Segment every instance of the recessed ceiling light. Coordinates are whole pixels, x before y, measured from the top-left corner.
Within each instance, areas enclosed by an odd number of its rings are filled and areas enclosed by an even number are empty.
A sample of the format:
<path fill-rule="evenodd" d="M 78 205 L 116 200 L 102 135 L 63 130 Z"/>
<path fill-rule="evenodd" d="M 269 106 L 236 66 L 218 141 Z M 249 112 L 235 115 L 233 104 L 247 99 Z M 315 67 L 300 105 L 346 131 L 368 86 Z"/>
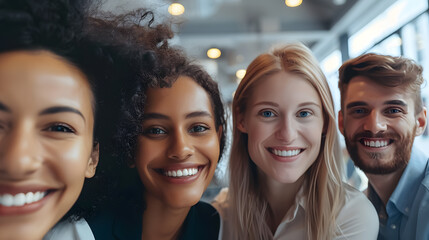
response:
<path fill-rule="evenodd" d="M 217 48 L 210 48 L 207 52 L 207 56 L 212 59 L 216 59 L 220 57 L 221 55 L 221 51 Z"/>
<path fill-rule="evenodd" d="M 301 5 L 302 1 L 303 0 L 285 0 L 285 4 L 289 7 L 296 7 L 300 5 Z"/>
<path fill-rule="evenodd" d="M 181 15 L 185 12 L 185 9 L 183 5 L 179 3 L 172 3 L 168 8 L 168 12 L 172 15 L 176 16 Z"/>
<path fill-rule="evenodd" d="M 246 70 L 244 69 L 240 69 L 236 71 L 236 75 L 237 79 L 241 80 L 242 79 L 243 79 L 246 73 Z"/>

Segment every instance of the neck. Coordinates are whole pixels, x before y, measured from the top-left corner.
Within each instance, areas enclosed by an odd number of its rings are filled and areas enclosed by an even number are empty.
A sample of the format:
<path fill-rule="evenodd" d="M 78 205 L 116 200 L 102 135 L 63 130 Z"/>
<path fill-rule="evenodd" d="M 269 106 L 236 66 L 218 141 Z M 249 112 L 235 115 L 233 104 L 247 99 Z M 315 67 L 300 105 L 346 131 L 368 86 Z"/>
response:
<path fill-rule="evenodd" d="M 289 209 L 291 208 L 295 201 L 296 196 L 304 181 L 304 176 L 301 176 L 296 182 L 292 183 L 281 183 L 267 176 L 259 170 L 259 176 L 262 181 L 262 193 L 267 201 L 268 203 L 268 212 L 266 221 L 272 232 L 274 234 L 277 228 L 286 214 Z"/>
<path fill-rule="evenodd" d="M 396 187 L 403 173 L 404 169 L 401 169 L 389 174 L 366 174 L 371 185 L 384 204 L 384 206 L 386 206 L 389 199 Z"/>
<path fill-rule="evenodd" d="M 182 226 L 191 207 L 177 208 L 173 208 L 158 200 L 158 199 L 151 196 L 146 196 L 146 209 L 143 214 L 142 239 L 149 240 L 168 240 L 177 239 L 180 234 Z"/>

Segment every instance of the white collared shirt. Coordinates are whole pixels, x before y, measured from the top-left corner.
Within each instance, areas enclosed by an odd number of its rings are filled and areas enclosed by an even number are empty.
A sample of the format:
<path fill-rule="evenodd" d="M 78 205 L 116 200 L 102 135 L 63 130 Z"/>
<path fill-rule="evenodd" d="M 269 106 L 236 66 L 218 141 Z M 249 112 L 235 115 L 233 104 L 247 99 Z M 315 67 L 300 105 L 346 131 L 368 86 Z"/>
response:
<path fill-rule="evenodd" d="M 87 222 L 83 218 L 74 222 L 70 222 L 66 220 L 58 223 L 46 234 L 43 240 L 95 240 L 92 232 Z"/>
<path fill-rule="evenodd" d="M 345 203 L 337 218 L 337 231 L 338 235 L 333 239 L 338 240 L 373 240 L 377 239 L 379 224 L 377 214 L 371 203 L 364 194 L 353 188 L 345 184 Z M 272 239 L 276 240 L 295 239 L 307 239 L 307 232 L 305 218 L 305 206 L 306 196 L 303 194 L 304 188 L 302 187 L 296 196 L 294 205 L 290 208 L 279 225 Z M 222 218 L 222 225 L 219 239 L 228 239 L 229 234 L 234 230 L 228 222 L 228 205 L 226 201 L 227 190 L 223 190 L 215 199 L 213 204 L 220 214 Z"/>

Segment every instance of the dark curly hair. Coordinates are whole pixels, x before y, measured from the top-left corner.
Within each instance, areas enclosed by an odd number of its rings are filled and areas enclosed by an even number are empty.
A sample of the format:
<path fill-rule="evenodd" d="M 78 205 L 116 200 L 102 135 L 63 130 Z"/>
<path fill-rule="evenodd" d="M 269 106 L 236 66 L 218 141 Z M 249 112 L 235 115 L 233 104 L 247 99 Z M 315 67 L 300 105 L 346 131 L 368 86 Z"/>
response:
<path fill-rule="evenodd" d="M 217 84 L 202 67 L 190 61 L 181 50 L 170 47 L 166 45 L 153 53 L 156 57 L 156 62 L 153 68 L 142 70 L 138 76 L 125 85 L 122 100 L 122 106 L 121 111 L 122 117 L 118 126 L 118 131 L 115 137 L 115 145 L 119 163 L 125 173 L 121 173 L 123 177 L 128 179 L 123 179 L 121 185 L 115 193 L 121 192 L 122 198 L 121 203 L 125 201 L 138 209 L 145 209 L 143 198 L 144 188 L 135 168 L 130 169 L 129 166 L 134 164 L 138 137 L 142 132 L 142 123 L 144 119 L 144 108 L 146 101 L 146 93 L 149 88 L 167 88 L 172 86 L 179 76 L 186 76 L 192 79 L 206 91 L 210 99 L 214 113 L 216 128 L 222 127 L 223 131 L 220 140 L 220 159 L 223 153 L 225 145 L 225 140 L 226 124 L 223 104 Z"/>
<path fill-rule="evenodd" d="M 225 146 L 225 140 L 226 124 L 223 104 L 219 93 L 218 85 L 202 67 L 189 61 L 183 53 L 178 49 L 168 47 L 159 49 L 156 53 L 156 64 L 152 70 L 142 71 L 139 77 L 134 81 L 128 83 L 125 89 L 122 100 L 122 118 L 119 125 L 118 132 L 115 138 L 116 140 L 117 152 L 121 159 L 128 164 L 133 164 L 135 159 L 135 153 L 137 146 L 137 139 L 142 131 L 142 123 L 144 119 L 144 106 L 146 102 L 146 91 L 150 88 L 167 88 L 172 86 L 179 76 L 186 76 L 192 79 L 206 91 L 209 96 L 214 111 L 216 127 L 223 127 L 222 135 L 220 141 L 220 159 Z"/>

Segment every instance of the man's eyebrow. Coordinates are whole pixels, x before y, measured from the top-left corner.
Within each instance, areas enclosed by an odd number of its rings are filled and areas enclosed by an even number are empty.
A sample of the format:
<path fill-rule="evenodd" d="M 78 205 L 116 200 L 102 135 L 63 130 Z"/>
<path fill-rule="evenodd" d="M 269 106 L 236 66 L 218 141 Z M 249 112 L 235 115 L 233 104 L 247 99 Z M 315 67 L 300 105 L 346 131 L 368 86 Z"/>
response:
<path fill-rule="evenodd" d="M 361 101 L 355 101 L 357 102 L 352 102 L 346 105 L 346 109 L 352 108 L 358 106 L 367 106 L 369 105 L 365 102 Z"/>
<path fill-rule="evenodd" d="M 195 111 L 197 112 L 193 112 L 186 115 L 186 117 L 187 119 L 195 117 L 208 117 L 212 118 L 212 116 L 209 112 L 205 111 Z"/>
<path fill-rule="evenodd" d="M 12 112 L 6 105 L 1 102 L 0 103 L 0 111 L 2 111 L 10 113 Z"/>
<path fill-rule="evenodd" d="M 54 114 L 58 113 L 67 112 L 75 113 L 81 116 L 85 122 L 85 118 L 83 114 L 78 110 L 72 107 L 62 106 L 56 106 L 54 107 L 50 107 L 41 111 L 39 114 L 40 115 Z"/>
<path fill-rule="evenodd" d="M 407 104 L 407 103 L 401 100 L 388 100 L 390 101 L 385 101 L 384 104 L 387 105 L 397 105 L 405 107 L 409 106 Z"/>

